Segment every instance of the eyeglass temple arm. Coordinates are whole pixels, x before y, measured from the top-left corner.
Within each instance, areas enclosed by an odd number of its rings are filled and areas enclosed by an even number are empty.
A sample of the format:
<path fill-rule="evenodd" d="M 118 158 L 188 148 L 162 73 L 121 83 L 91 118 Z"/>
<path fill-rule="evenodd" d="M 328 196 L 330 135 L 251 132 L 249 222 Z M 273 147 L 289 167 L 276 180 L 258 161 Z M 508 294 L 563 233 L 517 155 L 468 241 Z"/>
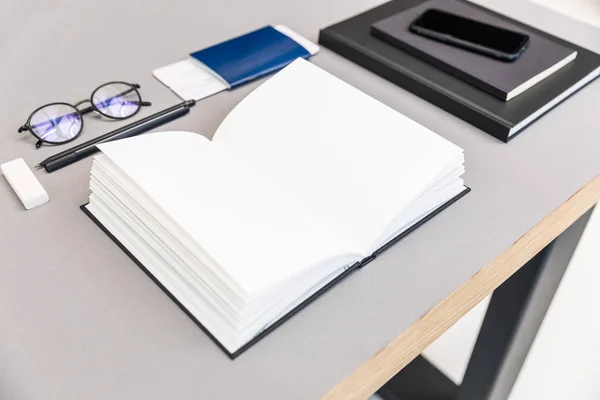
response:
<path fill-rule="evenodd" d="M 30 128 L 26 125 L 22 125 L 18 130 L 19 133 L 21 133 L 25 131 L 30 131 Z M 35 145 L 36 149 L 38 149 L 43 145 L 43 141 L 42 140 L 38 140 Z M 38 127 L 44 124 L 51 123 L 51 121 L 46 121 L 44 122 L 39 124 L 34 126 L 34 127 Z"/>
<path fill-rule="evenodd" d="M 25 125 L 22 125 L 18 130 L 19 133 L 21 133 L 25 131 L 30 131 L 29 127 Z M 35 148 L 38 149 L 43 145 L 43 141 L 42 140 L 38 140 L 35 145 Z"/>
<path fill-rule="evenodd" d="M 81 113 L 80 114 L 84 115 L 94 111 L 95 107 L 93 105 L 85 108 L 79 111 Z M 151 106 L 152 104 L 151 102 L 143 101 L 138 102 L 136 101 L 130 101 L 130 103 L 139 103 L 140 106 Z M 116 97 L 120 97 L 118 95 L 104 101 L 103 103 L 108 103 L 108 102 Z"/>
<path fill-rule="evenodd" d="M 131 84 L 132 88 L 128 89 L 109 98 L 101 102 L 101 104 L 110 104 L 112 100 L 125 95 L 141 87 L 139 84 Z M 94 111 L 95 109 L 94 105 L 85 108 L 79 111 L 82 115 Z M 152 106 L 151 102 L 145 101 L 129 101 L 132 103 L 139 103 L 140 106 Z"/>

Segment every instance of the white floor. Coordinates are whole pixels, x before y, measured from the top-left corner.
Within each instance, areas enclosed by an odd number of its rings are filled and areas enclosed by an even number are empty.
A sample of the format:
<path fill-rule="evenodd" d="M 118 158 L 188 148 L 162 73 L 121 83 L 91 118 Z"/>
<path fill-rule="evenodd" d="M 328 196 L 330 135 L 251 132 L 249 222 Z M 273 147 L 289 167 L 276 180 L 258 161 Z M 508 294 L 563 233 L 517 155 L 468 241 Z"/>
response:
<path fill-rule="evenodd" d="M 600 400 L 600 370 L 597 363 L 600 358 L 600 273 L 600 206 L 591 219 L 566 273 L 510 396 L 509 400 L 562 400 L 566 399 L 587 400 Z M 427 349 L 423 355 L 457 384 L 461 382 L 489 300 L 487 298 Z M 586 23 L 600 27 L 600 0 L 522 0 L 533 1 Z M 375 394 L 371 400 L 379 399 Z"/>

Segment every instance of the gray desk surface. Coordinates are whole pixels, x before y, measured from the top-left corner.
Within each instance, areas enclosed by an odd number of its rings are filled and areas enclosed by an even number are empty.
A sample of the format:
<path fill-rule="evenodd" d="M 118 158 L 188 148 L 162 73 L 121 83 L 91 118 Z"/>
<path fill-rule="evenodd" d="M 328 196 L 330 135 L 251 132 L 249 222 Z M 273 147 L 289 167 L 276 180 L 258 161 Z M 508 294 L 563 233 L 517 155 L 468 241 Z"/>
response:
<path fill-rule="evenodd" d="M 467 181 L 473 192 L 283 325 L 262 342 L 233 362 L 77 208 L 86 201 L 90 159 L 54 174 L 36 173 L 51 197 L 51 203 L 26 213 L 4 180 L 0 180 L 0 399 L 59 399 L 314 399 L 322 396 L 503 251 L 600 172 L 600 129 L 597 117 L 600 82 L 593 83 L 506 145 L 376 76 L 324 49 L 313 62 L 463 147 L 466 153 Z M 377 5 L 379 0 L 315 0 L 293 1 L 261 0 L 118 1 L 7 1 L 0 16 L 0 162 L 22 157 L 32 166 L 58 149 L 48 147 L 35 151 L 32 138 L 15 132 L 34 108 L 48 101 L 80 101 L 105 80 L 127 80 L 142 84 L 141 95 L 155 105 L 142 111 L 144 116 L 179 100 L 151 76 L 151 69 L 183 58 L 188 52 L 269 23 L 284 23 L 315 41 L 320 28 Z M 529 3 L 520 1 L 480 0 L 495 9 L 600 52 L 600 32 Z M 210 137 L 222 119 L 258 83 L 199 102 L 190 115 L 164 128 L 196 131 Z M 83 138 L 91 138 L 119 125 L 87 117 Z"/>

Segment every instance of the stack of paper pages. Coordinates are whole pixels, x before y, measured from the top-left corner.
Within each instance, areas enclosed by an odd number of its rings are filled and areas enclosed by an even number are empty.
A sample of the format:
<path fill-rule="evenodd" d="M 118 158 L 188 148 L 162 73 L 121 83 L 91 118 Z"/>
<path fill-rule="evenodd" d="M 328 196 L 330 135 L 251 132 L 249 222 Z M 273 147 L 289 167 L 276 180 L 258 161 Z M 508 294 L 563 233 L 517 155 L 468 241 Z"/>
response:
<path fill-rule="evenodd" d="M 465 193 L 463 182 L 463 150 L 438 135 L 310 63 L 300 58 L 251 93 L 229 114 L 210 141 L 201 135 L 187 132 L 155 133 L 101 145 L 102 154 L 94 160 L 91 175 L 91 196 L 84 210 L 102 226 L 232 357 L 238 354 L 340 278 L 372 259 L 385 246 Z"/>

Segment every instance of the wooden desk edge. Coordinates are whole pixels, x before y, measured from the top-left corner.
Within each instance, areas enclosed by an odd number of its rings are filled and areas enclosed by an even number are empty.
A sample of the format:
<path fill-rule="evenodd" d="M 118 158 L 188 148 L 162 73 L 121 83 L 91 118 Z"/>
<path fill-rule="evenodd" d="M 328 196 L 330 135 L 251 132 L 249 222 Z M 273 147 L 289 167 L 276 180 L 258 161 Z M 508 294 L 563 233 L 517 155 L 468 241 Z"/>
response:
<path fill-rule="evenodd" d="M 529 260 L 563 232 L 600 200 L 600 175 L 598 175 L 564 203 L 542 220 L 506 250 L 446 298 L 434 307 L 387 345 L 327 393 L 322 399 L 327 400 L 358 400 L 367 398 L 376 391 L 416 357 L 427 347 L 520 268 Z"/>

